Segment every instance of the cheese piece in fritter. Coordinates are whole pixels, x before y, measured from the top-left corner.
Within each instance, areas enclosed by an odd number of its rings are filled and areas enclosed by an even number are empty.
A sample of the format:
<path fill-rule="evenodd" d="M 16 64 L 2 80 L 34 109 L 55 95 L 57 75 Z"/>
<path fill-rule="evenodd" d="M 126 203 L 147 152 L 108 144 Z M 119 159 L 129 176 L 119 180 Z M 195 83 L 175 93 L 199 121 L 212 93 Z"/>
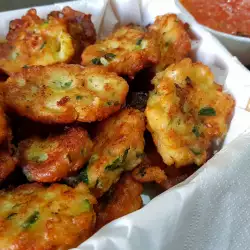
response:
<path fill-rule="evenodd" d="M 74 50 L 74 56 L 71 61 L 71 62 L 76 63 L 80 63 L 81 61 L 81 54 L 84 49 L 88 46 L 95 43 L 96 39 L 96 32 L 93 24 L 91 20 L 91 15 L 89 14 L 85 14 L 81 12 L 74 10 L 71 8 L 67 6 L 62 9 L 62 11 L 54 11 L 49 14 L 49 16 L 53 16 L 53 17 L 57 18 L 66 23 L 68 32 L 71 36 L 73 40 Z"/>
<path fill-rule="evenodd" d="M 7 106 L 15 111 L 20 115 L 25 116 L 33 120 L 45 123 L 71 123 L 75 121 L 87 122 L 91 122 L 104 119 L 119 109 L 124 102 L 128 91 L 128 85 L 126 81 L 112 72 L 108 72 L 106 68 L 102 67 L 98 68 L 94 67 L 89 67 L 85 68 L 79 65 L 74 65 L 59 64 L 48 66 L 36 66 L 25 69 L 18 73 L 12 75 L 6 82 L 4 88 L 5 102 Z"/>
<path fill-rule="evenodd" d="M 155 22 L 149 28 L 150 33 L 156 40 L 160 49 L 160 59 L 157 65 L 156 69 L 158 72 L 165 69 L 168 66 L 173 63 L 176 63 L 187 57 L 191 49 L 191 40 L 181 20 L 174 14 L 168 14 L 170 15 L 157 16 Z"/>
<path fill-rule="evenodd" d="M 97 132 L 97 136 L 94 141 L 93 153 L 87 166 L 80 175 L 82 178 L 94 192 L 96 196 L 100 196 L 110 188 L 112 184 L 116 183 L 119 179 L 122 172 L 125 171 L 129 171 L 136 167 L 141 162 L 141 158 L 144 148 L 144 138 L 143 136 L 145 128 L 144 116 L 143 113 L 135 109 L 124 109 L 119 113 L 100 123 Z"/>
<path fill-rule="evenodd" d="M 15 168 L 17 163 L 17 159 L 13 156 L 6 150 L 1 150 L 0 153 L 0 183 L 4 180 L 5 180 L 8 175 L 12 172 L 13 172 Z"/>
<path fill-rule="evenodd" d="M 10 29 L 7 35 L 7 41 L 4 43 L 0 43 L 0 68 L 8 74 L 20 71 L 24 67 L 28 67 L 31 65 L 49 65 L 61 62 L 69 62 L 74 53 L 73 42 L 71 37 L 67 30 L 66 24 L 58 19 L 51 17 L 47 20 L 38 18 L 35 9 L 31 9 L 21 19 L 17 19 L 10 22 Z"/>
<path fill-rule="evenodd" d="M 96 203 L 95 198 L 90 194 L 88 189 L 85 184 L 81 183 L 75 188 L 60 184 L 54 184 L 48 188 L 38 184 L 26 184 L 18 187 L 12 190 L 4 190 L 0 191 L 0 249 L 32 250 L 35 249 L 68 249 L 72 247 L 76 247 L 79 243 L 87 239 L 92 234 L 95 223 L 95 214 L 92 205 Z"/>
<path fill-rule="evenodd" d="M 102 65 L 106 66 L 109 70 L 113 71 L 120 75 L 127 75 L 133 78 L 136 73 L 142 69 L 158 62 L 159 52 L 154 39 L 140 27 L 130 25 L 121 27 L 105 39 L 97 42 L 97 43 L 88 47 L 83 51 L 82 56 L 82 64 L 86 66 L 89 65 Z"/>
<path fill-rule="evenodd" d="M 151 133 L 155 144 L 164 161 L 168 165 L 175 164 L 176 168 L 194 163 L 200 165 L 206 161 L 207 157 L 207 151 L 210 146 L 213 139 L 224 137 L 228 129 L 228 121 L 234 109 L 235 103 L 232 97 L 228 94 L 222 92 L 222 87 L 215 83 L 213 75 L 207 66 L 200 63 L 192 63 L 190 59 L 185 59 L 180 62 L 169 66 L 165 71 L 158 73 L 152 81 L 156 88 L 150 94 L 145 112 L 148 124 L 147 126 Z"/>
<path fill-rule="evenodd" d="M 19 152 L 20 164 L 25 174 L 29 181 L 46 182 L 55 182 L 79 170 L 88 160 L 91 154 L 93 144 L 88 135 L 87 131 L 81 127 L 71 128 L 67 128 L 61 133 L 57 135 L 51 135 L 47 138 L 32 137 L 19 143 Z"/>
<path fill-rule="evenodd" d="M 112 221 L 135 211 L 140 209 L 142 206 L 142 200 L 140 195 L 142 194 L 143 188 L 142 184 L 134 180 L 129 174 L 124 174 L 121 178 L 100 200 L 98 203 L 96 211 L 97 215 L 96 226 L 96 231 L 108 223 Z"/>

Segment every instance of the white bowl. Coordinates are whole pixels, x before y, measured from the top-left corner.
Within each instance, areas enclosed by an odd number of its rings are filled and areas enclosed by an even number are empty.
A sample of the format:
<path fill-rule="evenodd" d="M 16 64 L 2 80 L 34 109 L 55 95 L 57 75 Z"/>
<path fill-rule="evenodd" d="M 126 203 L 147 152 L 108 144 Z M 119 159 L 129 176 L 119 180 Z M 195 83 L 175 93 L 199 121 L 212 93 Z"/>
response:
<path fill-rule="evenodd" d="M 217 31 L 201 24 L 198 24 L 202 26 L 216 37 L 228 50 L 231 54 L 237 57 L 242 64 L 246 65 L 250 65 L 250 38 L 231 35 L 229 34 Z M 178 6 L 182 13 L 189 16 L 189 18 L 193 19 L 195 22 L 195 19 L 190 13 L 181 3 L 179 0 L 175 0 L 176 5 Z"/>

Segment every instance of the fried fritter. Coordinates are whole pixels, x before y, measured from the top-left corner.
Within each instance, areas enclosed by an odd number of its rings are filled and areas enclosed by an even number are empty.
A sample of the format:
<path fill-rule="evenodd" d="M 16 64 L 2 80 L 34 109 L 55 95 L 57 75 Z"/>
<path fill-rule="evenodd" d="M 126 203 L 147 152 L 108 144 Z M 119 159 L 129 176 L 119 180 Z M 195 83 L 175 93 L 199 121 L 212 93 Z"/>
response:
<path fill-rule="evenodd" d="M 160 49 L 160 60 L 156 68 L 158 72 L 163 70 L 172 63 L 176 63 L 187 57 L 191 50 L 191 40 L 186 30 L 184 25 L 180 19 L 174 14 L 167 14 L 169 15 L 157 16 L 155 22 L 149 27 L 149 31 L 151 35 L 155 38 Z"/>
<path fill-rule="evenodd" d="M 112 221 L 135 211 L 140 209 L 142 206 L 142 201 L 141 196 L 143 189 L 142 184 L 134 180 L 129 174 L 124 174 L 121 178 L 100 200 L 97 206 L 96 212 L 97 214 L 96 227 L 96 231 L 108 223 Z"/>
<path fill-rule="evenodd" d="M 158 73 L 152 81 L 156 88 L 150 94 L 145 112 L 148 122 L 147 126 L 151 133 L 155 144 L 164 161 L 167 165 L 171 165 L 175 164 L 176 167 L 182 167 L 193 163 L 200 165 L 206 161 L 208 156 L 207 151 L 210 146 L 213 139 L 223 138 L 227 131 L 228 127 L 228 123 L 234 109 L 235 102 L 230 95 L 222 92 L 222 87 L 214 82 L 214 78 L 212 73 L 209 68 L 201 63 L 194 63 L 189 59 L 185 59 L 180 62 L 169 66 L 165 71 Z"/>
<path fill-rule="evenodd" d="M 132 171 L 132 177 L 137 181 L 141 183 L 154 182 L 158 183 L 159 184 L 164 182 L 167 180 L 167 176 L 165 174 L 164 170 L 163 170 L 158 166 L 153 165 L 147 157 L 148 156 L 145 156 L 139 166 Z"/>
<path fill-rule="evenodd" d="M 100 123 L 97 129 L 97 135 L 94 141 L 93 153 L 86 168 L 82 170 L 78 176 L 72 177 L 65 181 L 71 185 L 73 185 L 81 181 L 87 183 L 91 190 L 92 190 L 96 197 L 102 196 L 111 186 L 119 180 L 120 176 L 123 171 L 130 171 L 140 164 L 142 158 L 144 147 L 144 139 L 143 135 L 145 129 L 144 114 L 138 110 L 130 108 L 131 109 L 125 109 Z"/>
<path fill-rule="evenodd" d="M 70 61 L 74 53 L 73 41 L 70 35 L 67 31 L 67 27 L 65 23 L 58 19 L 51 17 L 48 20 L 42 19 L 38 16 L 35 9 L 31 9 L 21 19 L 17 19 L 10 22 L 9 32 L 7 35 L 7 41 L 4 43 L 0 43 L 0 69 L 1 69 L 8 74 L 20 71 L 24 67 L 28 67 L 31 65 L 49 65 L 61 62 L 66 62 Z"/>
<path fill-rule="evenodd" d="M 113 71 L 120 75 L 127 75 L 132 78 L 133 78 L 136 73 L 142 69 L 158 62 L 159 55 L 159 51 L 156 45 L 155 41 L 148 33 L 144 32 L 142 28 L 138 26 L 129 25 L 121 27 L 105 39 L 97 42 L 97 43 L 88 47 L 83 51 L 82 56 L 82 64 L 86 66 L 87 65 L 103 65 L 107 67 L 110 71 Z"/>
<path fill-rule="evenodd" d="M 0 153 L 0 183 L 4 180 L 5 180 L 8 175 L 12 172 L 13 172 L 15 168 L 17 163 L 17 159 L 13 156 L 6 150 L 1 150 Z"/>
<path fill-rule="evenodd" d="M 7 136 L 8 134 L 8 126 L 5 114 L 3 109 L 1 105 L 1 102 L 0 104 L 0 144 L 2 143 Z"/>
<path fill-rule="evenodd" d="M 89 67 L 85 68 L 79 65 L 58 64 L 49 66 L 35 66 L 25 69 L 18 73 L 13 74 L 6 82 L 4 88 L 5 102 L 7 106 L 17 112 L 18 114 L 43 123 L 71 123 L 75 121 L 87 122 L 91 122 L 104 119 L 119 109 L 124 102 L 128 91 L 128 85 L 126 81 L 114 73 L 110 72 L 104 67 L 97 68 L 95 67 Z"/>
<path fill-rule="evenodd" d="M 81 54 L 84 49 L 88 46 L 95 43 L 96 41 L 96 32 L 93 24 L 91 20 L 91 15 L 89 14 L 85 14 L 81 12 L 73 10 L 73 9 L 67 6 L 63 8 L 61 12 L 59 11 L 54 11 L 49 14 L 49 15 L 64 21 L 65 22 L 67 26 L 68 32 L 71 36 L 73 40 L 74 49 L 75 51 L 74 56 L 71 61 L 73 63 L 80 63 L 81 61 Z"/>
<path fill-rule="evenodd" d="M 22 185 L 12 190 L 0 191 L 0 248 L 5 250 L 9 249 L 24 250 L 30 250 L 37 249 L 41 250 L 64 249 L 68 249 L 72 247 L 76 247 L 79 243 L 87 239 L 93 232 L 95 224 L 95 213 L 92 206 L 96 202 L 94 197 L 90 194 L 88 189 L 85 184 L 81 183 L 75 188 L 60 184 L 54 184 L 47 188 L 39 184 L 28 184 Z"/>
<path fill-rule="evenodd" d="M 93 144 L 88 135 L 87 131 L 80 127 L 74 127 L 70 128 L 66 128 L 64 132 L 57 135 L 51 135 L 47 138 L 32 137 L 19 143 L 19 152 L 20 164 L 23 168 L 24 173 L 29 181 L 46 182 L 55 182 L 75 172 L 83 167 L 83 166 L 88 160 L 91 154 Z"/>

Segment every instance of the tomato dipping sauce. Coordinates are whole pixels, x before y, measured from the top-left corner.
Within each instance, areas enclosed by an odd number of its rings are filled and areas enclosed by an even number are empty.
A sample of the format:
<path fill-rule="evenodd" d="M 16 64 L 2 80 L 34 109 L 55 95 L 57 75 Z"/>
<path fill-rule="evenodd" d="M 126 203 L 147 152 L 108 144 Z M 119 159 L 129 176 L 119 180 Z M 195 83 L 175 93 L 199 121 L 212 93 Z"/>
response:
<path fill-rule="evenodd" d="M 180 0 L 182 4 L 194 17 L 198 22 L 215 30 L 238 36 L 243 36 L 250 37 L 250 0 Z"/>

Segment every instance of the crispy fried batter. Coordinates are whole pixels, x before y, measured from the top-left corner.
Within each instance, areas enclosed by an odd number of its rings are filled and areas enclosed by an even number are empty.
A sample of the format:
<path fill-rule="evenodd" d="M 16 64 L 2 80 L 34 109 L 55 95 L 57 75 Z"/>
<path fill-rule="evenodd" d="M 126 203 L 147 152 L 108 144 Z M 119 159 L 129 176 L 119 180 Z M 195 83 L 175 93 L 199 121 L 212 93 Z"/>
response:
<path fill-rule="evenodd" d="M 120 176 L 123 171 L 130 171 L 139 164 L 140 164 L 144 148 L 144 140 L 143 136 L 145 128 L 144 116 L 143 113 L 135 109 L 124 109 L 119 113 L 100 123 L 97 130 L 97 136 L 94 141 L 94 146 L 93 153 L 86 168 L 80 172 L 79 176 L 73 177 L 67 181 L 72 184 L 82 181 L 88 184 L 88 185 L 94 193 L 96 197 L 100 197 L 105 192 L 115 183 L 119 180 Z"/>
<path fill-rule="evenodd" d="M 153 165 L 150 160 L 147 156 L 145 156 L 139 166 L 132 171 L 132 177 L 137 181 L 141 183 L 154 182 L 158 183 L 159 184 L 166 181 L 167 180 L 167 176 L 165 174 L 164 170 L 163 170 L 158 166 Z"/>
<path fill-rule="evenodd" d="M 75 172 L 83 167 L 84 163 L 86 163 L 90 157 L 93 144 L 88 135 L 87 131 L 80 127 L 65 128 L 67 129 L 58 135 L 52 135 L 45 139 L 37 137 L 33 137 L 23 141 L 19 145 L 19 150 L 20 164 L 23 168 L 25 174 L 29 181 L 46 182 L 55 182 Z"/>
<path fill-rule="evenodd" d="M 156 40 L 160 49 L 160 59 L 159 63 L 156 68 L 158 72 L 163 70 L 172 63 L 176 63 L 187 57 L 191 49 L 191 41 L 187 31 L 186 30 L 184 25 L 180 19 L 178 19 L 177 15 L 173 14 L 167 14 L 169 15 L 157 16 L 155 22 L 149 28 L 150 33 Z"/>
<path fill-rule="evenodd" d="M 159 55 L 159 51 L 157 47 L 154 39 L 147 33 L 143 31 L 141 27 L 129 25 L 130 26 L 124 26 L 120 28 L 105 39 L 101 41 L 99 41 L 95 44 L 88 47 L 83 51 L 82 56 L 82 65 L 103 65 L 107 67 L 110 71 L 113 71 L 120 75 L 127 75 L 132 78 L 133 78 L 136 73 L 142 69 L 158 62 Z"/>
<path fill-rule="evenodd" d="M 96 231 L 108 223 L 114 220 L 133 212 L 141 208 L 142 206 L 142 201 L 141 196 L 143 189 L 142 185 L 133 179 L 129 174 L 124 174 L 121 178 L 100 200 L 97 207 L 96 211 L 97 215 L 96 226 Z"/>
<path fill-rule="evenodd" d="M 8 74 L 19 71 L 24 67 L 27 67 L 31 65 L 49 65 L 61 62 L 66 62 L 70 61 L 74 53 L 72 38 L 67 31 L 67 27 L 66 24 L 58 19 L 51 17 L 47 20 L 41 19 L 37 16 L 35 9 L 30 9 L 22 19 L 17 19 L 10 22 L 10 29 L 7 38 L 7 42 L 4 43 L 0 43 L 0 68 Z"/>
<path fill-rule="evenodd" d="M 13 156 L 6 150 L 1 150 L 0 153 L 0 183 L 4 180 L 5 180 L 8 175 L 12 172 L 13 172 L 15 168 L 17 163 L 17 159 Z"/>
<path fill-rule="evenodd" d="M 82 182 L 74 189 L 62 184 L 54 184 L 50 187 L 46 188 L 38 184 L 26 184 L 10 191 L 0 191 L 0 249 L 30 250 L 37 249 L 41 250 L 56 249 L 68 249 L 72 247 L 76 247 L 80 242 L 85 240 L 92 234 L 95 223 L 95 213 L 92 206 L 96 202 L 94 197 L 90 194 L 88 188 Z"/>
<path fill-rule="evenodd" d="M 74 49 L 75 51 L 73 59 L 72 57 L 72 62 L 75 63 L 80 63 L 81 61 L 81 54 L 84 49 L 88 46 L 95 43 L 96 41 L 96 32 L 93 24 L 91 20 L 91 15 L 89 14 L 85 14 L 81 12 L 73 10 L 73 9 L 67 6 L 63 8 L 61 12 L 59 11 L 54 11 L 49 14 L 49 15 L 64 21 L 65 22 L 67 26 L 68 32 L 71 36 L 73 40 Z"/>
<path fill-rule="evenodd" d="M 83 122 L 91 122 L 104 119 L 119 109 L 124 102 L 128 91 L 128 85 L 125 80 L 103 67 L 98 68 L 94 67 L 85 68 L 79 65 L 74 65 L 59 64 L 50 66 L 36 66 L 25 69 L 9 77 L 4 87 L 5 101 L 8 107 L 14 110 L 20 115 L 25 116 L 33 120 L 45 123 L 70 123 L 76 120 Z"/>
<path fill-rule="evenodd" d="M 222 87 L 215 83 L 213 75 L 209 68 L 200 63 L 192 63 L 190 59 L 185 59 L 180 62 L 172 65 L 162 72 L 158 73 L 152 82 L 155 86 L 155 90 L 151 92 L 147 105 L 146 111 L 145 111 L 148 123 L 148 129 L 151 131 L 154 142 L 165 163 L 169 165 L 175 164 L 176 168 L 194 163 L 200 165 L 206 161 L 207 157 L 207 151 L 210 146 L 213 139 L 222 137 L 226 134 L 228 127 L 227 123 L 234 109 L 235 103 L 232 97 L 228 94 L 222 92 Z"/>
<path fill-rule="evenodd" d="M 3 109 L 1 105 L 1 102 L 0 104 L 0 144 L 2 143 L 7 136 L 8 134 L 8 126 L 5 114 Z"/>

